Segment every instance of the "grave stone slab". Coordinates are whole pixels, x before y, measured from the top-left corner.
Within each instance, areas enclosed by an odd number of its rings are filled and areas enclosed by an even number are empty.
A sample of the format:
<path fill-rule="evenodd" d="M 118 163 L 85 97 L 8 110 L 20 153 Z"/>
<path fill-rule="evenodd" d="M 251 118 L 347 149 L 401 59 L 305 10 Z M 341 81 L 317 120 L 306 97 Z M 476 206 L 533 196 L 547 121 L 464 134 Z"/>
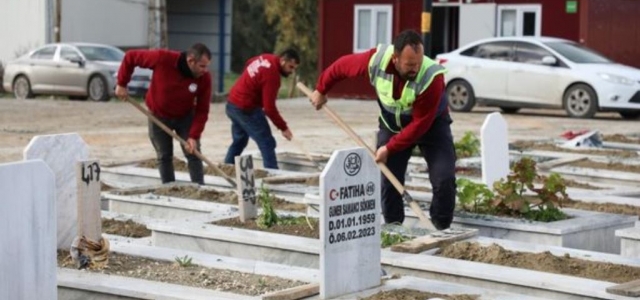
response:
<path fill-rule="evenodd" d="M 320 256 L 320 298 L 327 299 L 363 290 L 379 285 L 381 273 L 380 208 L 380 172 L 375 162 L 364 148 L 353 148 L 334 152 L 320 177 L 320 197 L 322 201 L 320 211 L 320 239 L 321 243 Z"/>
<path fill-rule="evenodd" d="M 85 236 L 91 240 L 99 242 L 102 236 L 101 223 L 101 202 L 100 189 L 101 191 L 100 176 L 101 170 L 98 160 L 84 160 L 77 163 L 77 175 L 78 197 L 77 206 L 78 212 L 78 237 Z"/>
<path fill-rule="evenodd" d="M 56 219 L 55 180 L 53 172 L 41 159 L 32 161 L 0 164 L 0 224 L 0 299 L 57 299 L 57 285 L 56 274 L 57 270 L 56 249 Z"/>
<path fill-rule="evenodd" d="M 88 146 L 76 132 L 69 134 L 63 134 L 36 136 L 32 139 L 23 152 L 25 160 L 42 159 L 54 173 L 56 184 L 57 235 L 57 245 L 58 249 L 68 250 L 77 233 L 77 191 L 76 168 L 77 162 L 88 158 L 89 152 Z"/>
<path fill-rule="evenodd" d="M 505 120 L 500 113 L 495 112 L 488 115 L 483 124 L 481 130 L 481 149 L 482 171 L 482 182 L 491 188 L 494 182 L 506 177 L 509 173 L 508 131 L 507 124 Z"/>
<path fill-rule="evenodd" d="M 255 218 L 257 215 L 255 183 L 253 160 L 251 155 L 235 156 L 235 162 L 237 190 L 239 205 L 239 217 L 242 222 L 244 222 L 249 219 Z"/>

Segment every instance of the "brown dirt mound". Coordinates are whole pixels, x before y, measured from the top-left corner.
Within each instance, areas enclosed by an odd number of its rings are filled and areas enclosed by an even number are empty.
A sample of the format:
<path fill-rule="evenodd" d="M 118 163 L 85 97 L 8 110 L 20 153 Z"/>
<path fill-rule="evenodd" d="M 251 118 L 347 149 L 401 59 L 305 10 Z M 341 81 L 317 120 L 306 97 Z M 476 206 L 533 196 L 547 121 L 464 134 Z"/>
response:
<path fill-rule="evenodd" d="M 614 162 L 607 163 L 597 162 L 590 160 L 585 160 L 576 162 L 570 164 L 570 166 L 577 167 L 588 168 L 601 169 L 626 172 L 640 173 L 640 165 L 631 165 Z"/>
<path fill-rule="evenodd" d="M 424 300 L 434 298 L 441 298 L 447 300 L 474 300 L 479 299 L 479 296 L 473 295 L 466 295 L 462 294 L 458 295 L 447 295 L 432 293 L 418 291 L 414 290 L 406 289 L 398 289 L 396 290 L 386 291 L 378 293 L 360 300 Z"/>
<path fill-rule="evenodd" d="M 437 255 L 457 259 L 532 270 L 579 277 L 602 281 L 617 283 L 622 283 L 634 280 L 640 278 L 640 268 L 601 262 L 589 261 L 570 257 L 568 254 L 562 257 L 554 256 L 548 251 L 540 253 L 530 253 L 510 251 L 503 248 L 495 244 L 485 247 L 477 243 L 465 242 L 459 242 L 445 247 L 439 251 Z"/>
<path fill-rule="evenodd" d="M 211 224 L 230 227 L 241 228 L 251 230 L 255 230 L 267 232 L 284 234 L 312 238 L 319 239 L 319 228 L 317 223 L 318 219 L 308 218 L 313 227 L 313 229 L 304 221 L 299 224 L 285 225 L 277 225 L 267 228 L 258 227 L 256 220 L 249 220 L 245 223 L 242 223 L 239 218 L 233 218 L 212 222 Z"/>
<path fill-rule="evenodd" d="M 576 209 L 594 211 L 606 213 L 620 214 L 625 215 L 640 216 L 640 207 L 636 206 L 628 205 L 624 204 L 604 203 L 593 203 L 570 200 L 568 201 L 563 201 L 561 205 L 565 208 L 572 208 Z"/>
<path fill-rule="evenodd" d="M 198 261 L 193 261 L 193 265 L 181 267 L 175 262 L 163 261 L 114 253 L 109 253 L 109 261 L 107 267 L 103 270 L 87 270 L 90 272 L 121 276 L 188 286 L 228 292 L 253 296 L 257 296 L 269 292 L 290 288 L 304 284 L 305 283 L 274 277 L 250 274 L 227 270 L 206 268 L 196 265 Z M 57 257 L 59 267 L 76 269 L 76 265 L 71 259 L 68 251 L 59 250 Z"/>
<path fill-rule="evenodd" d="M 116 220 L 112 219 L 102 218 L 102 233 L 112 234 L 127 237 L 138 238 L 151 236 L 151 231 L 144 225 L 135 222 L 131 220 L 123 221 Z"/>
<path fill-rule="evenodd" d="M 607 149 L 599 150 L 582 150 L 566 149 L 555 145 L 550 143 L 540 143 L 533 141 L 518 141 L 511 143 L 512 147 L 521 150 L 519 151 L 531 150 L 552 151 L 556 152 L 575 153 L 596 155 L 600 155 L 620 157 L 625 158 L 638 157 L 638 155 L 635 151 L 625 150 L 611 150 Z"/>
<path fill-rule="evenodd" d="M 633 138 L 620 134 L 611 134 L 609 135 L 603 135 L 602 138 L 604 141 L 611 142 L 627 143 L 636 144 L 640 144 L 640 138 Z"/>
<path fill-rule="evenodd" d="M 164 187 L 153 190 L 152 192 L 157 195 L 205 201 L 234 205 L 238 204 L 238 198 L 236 192 L 221 192 L 207 189 L 203 189 L 193 186 L 172 186 L 168 187 Z M 297 203 L 292 203 L 277 197 L 272 202 L 275 208 L 279 210 L 302 212 L 306 212 L 306 205 Z"/>
<path fill-rule="evenodd" d="M 228 164 L 217 164 L 216 166 L 224 173 L 228 176 L 235 178 L 235 166 Z M 188 168 L 187 163 L 181 160 L 174 157 L 173 162 L 175 171 L 188 172 Z M 144 168 L 158 169 L 158 164 L 156 159 L 150 159 L 139 163 L 138 166 Z M 254 169 L 254 178 L 263 178 L 269 175 L 267 171 L 259 169 Z M 205 169 L 204 170 L 206 175 L 217 175 L 217 173 L 209 166 L 205 163 Z"/>

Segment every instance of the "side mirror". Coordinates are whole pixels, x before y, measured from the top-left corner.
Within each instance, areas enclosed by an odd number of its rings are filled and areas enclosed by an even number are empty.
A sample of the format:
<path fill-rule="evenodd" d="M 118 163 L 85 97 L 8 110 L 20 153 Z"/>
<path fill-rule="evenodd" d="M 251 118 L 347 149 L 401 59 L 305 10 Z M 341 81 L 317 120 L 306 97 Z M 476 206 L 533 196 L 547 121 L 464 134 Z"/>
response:
<path fill-rule="evenodd" d="M 545 65 L 553 66 L 557 64 L 557 59 L 555 57 L 551 56 L 544 56 L 542 59 L 542 64 Z"/>
<path fill-rule="evenodd" d="M 73 63 L 77 63 L 80 67 L 84 67 L 85 63 L 83 59 L 79 57 L 72 57 L 74 58 L 70 58 L 69 61 Z"/>

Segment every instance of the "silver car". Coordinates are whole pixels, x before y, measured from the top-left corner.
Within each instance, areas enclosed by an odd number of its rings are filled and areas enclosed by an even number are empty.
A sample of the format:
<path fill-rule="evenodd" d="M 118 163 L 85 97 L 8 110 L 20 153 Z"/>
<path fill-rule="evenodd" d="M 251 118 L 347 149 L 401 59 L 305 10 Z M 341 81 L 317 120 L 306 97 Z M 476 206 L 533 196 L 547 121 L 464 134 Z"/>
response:
<path fill-rule="evenodd" d="M 85 43 L 61 43 L 57 44 L 48 44 L 38 48 L 8 63 L 5 67 L 3 82 L 3 88 L 8 92 L 12 92 L 17 99 L 27 99 L 43 94 L 69 96 L 70 99 L 104 101 L 109 100 L 114 94 L 116 82 L 116 73 L 124 56 L 124 52 L 118 48 L 106 45 Z M 127 89 L 131 95 L 144 96 L 148 89 L 152 74 L 152 70 L 136 68 Z"/>

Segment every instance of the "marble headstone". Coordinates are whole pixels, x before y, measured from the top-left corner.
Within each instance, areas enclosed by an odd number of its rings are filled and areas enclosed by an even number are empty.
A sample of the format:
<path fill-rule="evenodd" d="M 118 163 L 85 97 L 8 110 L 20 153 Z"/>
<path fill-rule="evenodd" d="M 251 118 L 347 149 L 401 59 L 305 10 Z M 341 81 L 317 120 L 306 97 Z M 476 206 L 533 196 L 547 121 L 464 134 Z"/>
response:
<path fill-rule="evenodd" d="M 76 132 L 69 134 L 59 134 L 53 135 L 35 136 L 26 147 L 24 151 L 24 160 L 42 159 L 54 173 L 56 182 L 57 235 L 57 245 L 58 249 L 68 250 L 77 233 L 77 191 L 76 166 L 78 161 L 87 159 L 89 154 L 88 146 Z"/>
<path fill-rule="evenodd" d="M 509 165 L 508 134 L 507 123 L 500 113 L 495 112 L 488 115 L 483 124 L 481 130 L 481 150 L 482 172 L 482 180 L 491 190 L 494 182 L 506 177 L 509 173 Z"/>
<path fill-rule="evenodd" d="M 363 147 L 334 151 L 320 178 L 320 195 L 321 201 L 320 218 L 320 238 L 321 242 L 320 257 L 320 298 L 327 299 L 360 291 L 380 285 L 381 280 L 380 199 L 380 172 L 375 162 Z"/>
<path fill-rule="evenodd" d="M 254 172 L 252 156 L 251 155 L 235 156 L 235 163 L 236 179 L 239 210 L 239 217 L 242 222 L 244 222 L 249 219 L 255 218 L 257 216 L 256 197 Z"/>
<path fill-rule="evenodd" d="M 52 170 L 41 160 L 0 164 L 0 235 L 0 299 L 57 299 L 57 292 L 56 225 L 55 180 Z"/>
<path fill-rule="evenodd" d="M 100 194 L 101 188 L 100 178 L 101 172 L 100 166 L 98 160 L 84 160 L 77 163 L 77 175 L 78 197 L 77 205 L 78 221 L 78 237 L 85 236 L 91 240 L 98 242 L 102 238 L 101 219 L 101 198 Z"/>

